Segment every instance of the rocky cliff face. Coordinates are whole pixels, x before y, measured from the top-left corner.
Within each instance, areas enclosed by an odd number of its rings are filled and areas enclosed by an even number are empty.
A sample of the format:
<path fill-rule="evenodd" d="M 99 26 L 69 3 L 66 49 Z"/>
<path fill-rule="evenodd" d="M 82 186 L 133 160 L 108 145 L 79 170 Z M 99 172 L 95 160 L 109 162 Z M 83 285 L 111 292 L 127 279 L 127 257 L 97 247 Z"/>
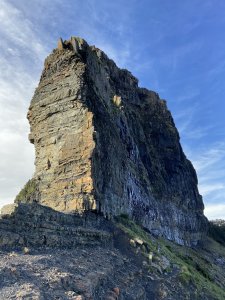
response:
<path fill-rule="evenodd" d="M 31 128 L 29 139 L 35 146 L 36 158 L 35 162 L 36 168 L 33 180 L 34 187 L 28 197 L 17 197 L 18 201 L 27 202 L 37 202 L 60 211 L 69 212 L 91 210 L 96 210 L 108 218 L 123 214 L 127 215 L 155 234 L 163 236 L 180 244 L 195 245 L 206 231 L 206 220 L 203 214 L 203 203 L 197 188 L 197 179 L 195 171 L 191 163 L 185 156 L 179 142 L 179 135 L 165 101 L 160 99 L 157 93 L 138 87 L 138 80 L 129 72 L 121 69 L 100 50 L 87 44 L 84 40 L 77 38 L 64 42 L 60 40 L 56 49 L 47 57 L 39 85 L 36 90 L 29 109 L 28 116 Z"/>

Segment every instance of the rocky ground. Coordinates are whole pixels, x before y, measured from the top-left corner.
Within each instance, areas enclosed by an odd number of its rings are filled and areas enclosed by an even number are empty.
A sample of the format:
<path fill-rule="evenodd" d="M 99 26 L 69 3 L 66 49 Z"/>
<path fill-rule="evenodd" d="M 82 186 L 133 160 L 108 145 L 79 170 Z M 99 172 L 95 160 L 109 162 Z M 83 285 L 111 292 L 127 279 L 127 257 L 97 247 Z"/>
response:
<path fill-rule="evenodd" d="M 110 245 L 94 246 L 79 246 L 72 249 L 54 249 L 46 247 L 36 248 L 26 248 L 0 252 L 0 299 L 4 300 L 7 299 L 63 299 L 96 300 L 104 299 L 113 300 L 117 299 L 136 300 L 143 299 L 148 300 L 171 299 L 225 299 L 216 296 L 210 295 L 200 287 L 195 286 L 190 278 L 186 278 L 186 272 L 177 261 L 176 263 L 164 255 L 164 251 L 158 244 L 159 254 L 153 253 L 153 259 L 151 263 L 143 253 L 143 249 L 148 244 L 140 245 L 144 240 L 130 240 L 129 237 L 119 230 L 114 238 L 114 246 Z M 225 258 L 221 257 L 219 262 L 221 266 L 225 267 Z"/>
<path fill-rule="evenodd" d="M 101 215 L 91 212 L 87 212 L 82 215 L 57 212 L 49 208 L 34 203 L 32 204 L 14 204 L 6 206 L 2 209 L 0 217 L 0 299 L 5 300 L 10 299 L 39 300 L 60 299 L 99 300 L 104 299 L 113 300 L 158 300 L 162 299 L 173 300 L 191 299 L 195 300 L 225 299 L 225 247 L 214 239 L 208 237 L 198 248 L 190 248 L 173 243 L 161 238 L 155 237 L 124 215 L 112 220 L 106 220 Z"/>
<path fill-rule="evenodd" d="M 86 249 L 78 248 L 71 250 L 61 250 L 43 249 L 38 251 L 30 250 L 30 253 L 16 252 L 1 252 L 0 260 L 1 274 L 0 272 L 1 284 L 1 299 L 106 299 L 117 299 L 119 294 L 123 294 L 126 299 L 141 299 L 146 292 L 138 279 L 143 271 L 140 267 L 131 263 L 128 257 L 122 255 L 115 249 L 107 249 L 99 247 L 91 248 L 84 247 Z"/>
<path fill-rule="evenodd" d="M 52 209 L 35 204 L 29 205 L 25 204 L 4 206 L 0 219 L 0 274 L 0 299 L 154 299 L 155 290 L 158 284 L 153 280 L 158 280 L 156 273 L 150 276 L 148 271 L 149 265 L 148 260 L 141 254 L 140 245 L 145 243 L 140 239 L 134 240 L 131 246 L 129 236 L 111 222 L 96 214 L 88 213 L 82 216 L 71 214 L 65 214 L 53 211 Z M 150 248 L 146 247 L 146 251 L 150 252 Z"/>
<path fill-rule="evenodd" d="M 107 298 L 116 299 L 120 292 L 121 281 L 124 280 L 123 287 L 125 291 L 126 285 L 125 280 L 133 282 L 136 273 L 140 271 L 135 267 L 128 264 L 129 261 L 114 250 L 104 249 L 100 247 L 94 248 L 79 248 L 72 250 L 60 250 L 44 249 L 37 251 L 31 251 L 28 255 L 21 252 L 1 252 L 0 257 L 0 266 L 1 292 L 0 299 L 96 299 L 103 299 Z M 135 289 L 134 288 L 132 293 L 141 295 L 144 291 L 142 287 L 137 285 Z M 124 290 L 122 294 L 127 294 Z M 118 281 L 120 276 L 120 283 Z"/>
<path fill-rule="evenodd" d="M 71 250 L 42 249 L 36 250 L 32 249 L 27 253 L 23 251 L 0 252 L 0 299 L 78 299 L 106 299 L 110 300 L 115 299 L 174 299 L 168 296 L 168 284 L 165 280 L 169 280 L 171 287 L 173 286 L 172 277 L 176 278 L 177 270 L 169 275 L 157 273 L 149 273 L 147 262 L 143 267 L 143 258 L 133 256 L 133 258 L 123 254 L 118 249 L 112 248 L 112 249 L 100 247 L 79 247 Z"/>

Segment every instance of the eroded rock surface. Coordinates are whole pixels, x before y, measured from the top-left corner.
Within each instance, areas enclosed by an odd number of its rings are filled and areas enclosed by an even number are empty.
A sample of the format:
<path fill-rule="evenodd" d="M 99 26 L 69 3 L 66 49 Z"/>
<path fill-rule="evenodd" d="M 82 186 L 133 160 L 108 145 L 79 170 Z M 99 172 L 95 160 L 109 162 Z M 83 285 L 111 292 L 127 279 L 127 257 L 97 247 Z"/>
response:
<path fill-rule="evenodd" d="M 29 247 L 40 247 L 45 246 L 55 248 L 72 248 L 81 245 L 85 246 L 110 245 L 112 240 L 112 233 L 106 220 L 102 217 L 89 211 L 85 212 L 81 215 L 75 214 L 66 214 L 55 211 L 51 208 L 42 206 L 35 203 L 31 204 L 21 204 L 18 205 L 14 204 L 8 205 L 1 210 L 0 219 L 0 247 L 5 249 Z"/>
<path fill-rule="evenodd" d="M 18 201 L 36 201 L 60 211 L 70 212 L 77 211 L 96 210 L 109 218 L 122 214 L 126 214 L 155 234 L 163 236 L 180 244 L 196 245 L 206 231 L 207 223 L 203 213 L 203 203 L 197 187 L 197 177 L 193 166 L 183 153 L 179 140 L 179 135 L 165 101 L 160 99 L 157 93 L 138 87 L 138 81 L 129 71 L 120 69 L 100 50 L 88 44 L 80 38 L 73 38 L 64 42 L 60 40 L 56 49 L 47 57 L 39 85 L 36 90 L 29 109 L 28 116 L 31 128 L 29 139 L 35 146 L 36 158 L 35 162 L 36 168 L 34 179 L 36 187 L 29 197 L 19 197 Z"/>

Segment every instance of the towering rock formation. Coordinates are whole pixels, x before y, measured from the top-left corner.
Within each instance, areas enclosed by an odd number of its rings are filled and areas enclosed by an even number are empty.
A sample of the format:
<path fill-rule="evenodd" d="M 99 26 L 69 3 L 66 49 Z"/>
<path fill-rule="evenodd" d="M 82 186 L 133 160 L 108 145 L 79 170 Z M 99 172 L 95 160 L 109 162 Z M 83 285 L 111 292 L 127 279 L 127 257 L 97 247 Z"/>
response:
<path fill-rule="evenodd" d="M 203 214 L 203 203 L 197 188 L 197 178 L 193 166 L 183 153 L 179 140 L 179 135 L 165 101 L 160 99 L 157 93 L 138 87 L 138 81 L 129 71 L 121 69 L 100 50 L 87 44 L 83 39 L 73 37 L 68 41 L 59 40 L 58 47 L 47 57 L 39 85 L 36 90 L 29 109 L 28 116 L 31 128 L 29 139 L 35 146 L 36 158 L 35 162 L 36 170 L 33 178 L 29 185 L 30 194 L 25 196 L 21 192 L 16 201 L 29 202 L 37 202 L 60 211 L 71 212 L 75 211 L 96 210 L 109 218 L 125 213 L 156 235 L 161 235 L 180 244 L 192 245 L 197 243 L 206 229 L 206 220 Z"/>

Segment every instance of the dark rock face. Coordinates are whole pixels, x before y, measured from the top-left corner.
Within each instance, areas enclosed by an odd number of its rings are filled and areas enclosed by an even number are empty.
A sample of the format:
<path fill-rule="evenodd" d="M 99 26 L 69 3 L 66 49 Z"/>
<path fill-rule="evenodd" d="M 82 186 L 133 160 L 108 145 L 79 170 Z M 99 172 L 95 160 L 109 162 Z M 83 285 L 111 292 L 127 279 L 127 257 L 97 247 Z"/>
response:
<path fill-rule="evenodd" d="M 84 212 L 82 216 L 78 214 L 66 214 L 52 210 L 51 208 L 42 206 L 35 203 L 29 204 L 22 203 L 20 204 L 13 204 L 7 205 L 2 209 L 0 217 L 0 248 L 6 249 L 28 247 L 38 247 L 63 248 L 69 249 L 80 246 L 104 246 L 104 244 L 110 245 L 112 241 L 112 236 L 110 232 L 110 227 L 106 220 L 98 215 L 88 211 Z"/>
<path fill-rule="evenodd" d="M 34 197 L 30 196 L 29 201 L 36 201 L 60 211 L 71 212 L 75 211 L 96 210 L 108 218 L 122 214 L 126 214 L 156 235 L 161 235 L 180 244 L 195 245 L 206 232 L 207 222 L 203 214 L 203 203 L 197 187 L 197 177 L 193 166 L 183 153 L 179 140 L 179 135 L 165 101 L 160 99 L 157 93 L 138 87 L 138 80 L 129 71 L 120 69 L 100 50 L 87 44 L 84 40 L 77 38 L 65 42 L 59 41 L 58 48 L 46 59 L 44 68 L 39 85 L 36 90 L 28 113 L 28 117 L 31 127 L 30 141 L 35 144 L 36 158 L 36 170 L 34 178 L 37 184 Z"/>

